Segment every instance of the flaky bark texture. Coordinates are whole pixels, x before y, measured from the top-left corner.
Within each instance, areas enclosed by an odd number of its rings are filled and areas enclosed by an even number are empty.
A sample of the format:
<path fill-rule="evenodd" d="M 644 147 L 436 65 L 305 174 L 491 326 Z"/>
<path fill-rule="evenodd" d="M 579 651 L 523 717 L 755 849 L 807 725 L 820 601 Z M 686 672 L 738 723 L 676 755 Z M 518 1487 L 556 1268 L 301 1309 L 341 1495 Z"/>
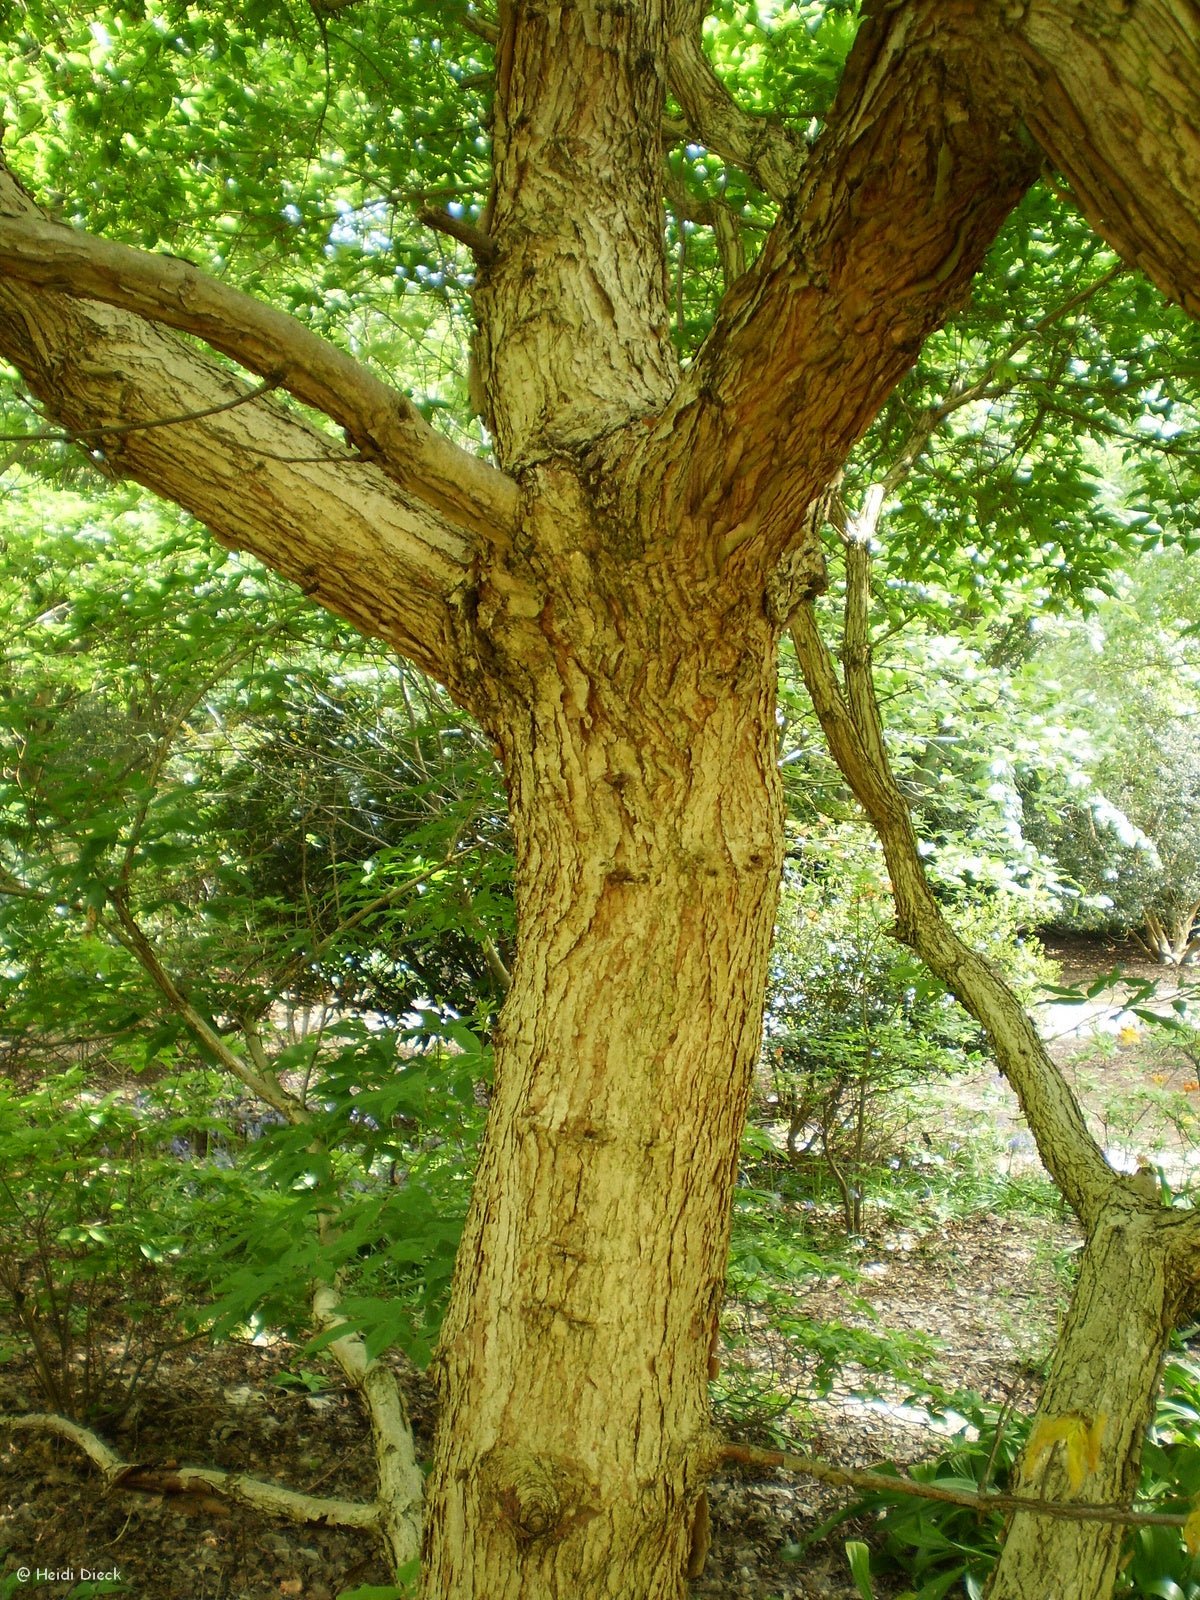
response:
<path fill-rule="evenodd" d="M 52 225 L 0 164 L 0 349 L 55 418 L 110 464 L 196 512 L 225 543 L 249 549 L 442 680 L 494 733 L 509 777 L 518 867 L 519 953 L 498 1043 L 498 1083 L 438 1367 L 445 1411 L 430 1488 L 424 1592 L 432 1600 L 679 1600 L 707 1461 L 706 1376 L 723 1275 L 729 1197 L 752 1066 L 781 849 L 772 702 L 774 645 L 788 614 L 822 579 L 813 506 L 926 337 L 965 295 L 996 230 L 1050 151 L 1099 229 L 1189 308 L 1196 306 L 1195 116 L 1200 48 L 1194 0 L 902 0 L 866 16 L 826 128 L 815 145 L 742 112 L 700 55 L 700 0 L 501 2 L 497 36 L 494 188 L 480 237 L 476 361 L 500 469 L 480 464 L 431 433 L 402 394 L 296 325 L 195 272 Z M 730 288 L 708 341 L 681 374 L 666 337 L 660 121 L 669 82 L 692 134 L 740 161 L 781 206 L 760 260 Z M 1044 1093 L 1038 1142 L 1075 1205 L 1096 1223 L 1109 1181 L 1053 1086 Z M 166 328 L 195 336 L 328 418 L 336 433 L 260 393 Z"/>
<path fill-rule="evenodd" d="M 508 689 L 493 721 L 504 750 L 516 840 L 520 943 L 498 1045 L 495 1098 L 438 1369 L 445 1405 L 428 1515 L 426 1593 L 440 1596 L 678 1596 L 688 1561 L 691 1518 L 708 1466 L 706 1371 L 721 1302 L 732 1183 L 758 1037 L 781 839 L 774 724 L 775 630 L 750 606 L 723 614 L 664 569 L 582 554 L 590 528 L 573 478 L 558 470 L 539 473 L 529 523 L 550 588 L 536 610 L 488 593 L 487 620 L 498 648 L 493 670 Z M 547 552 L 566 537 L 572 545 L 555 561 Z"/>
<path fill-rule="evenodd" d="M 1200 7 L 1192 0 L 1026 0 L 1010 8 L 1019 19 L 1015 31 L 1017 58 L 1006 64 L 1030 131 L 1067 180 L 1085 216 L 1127 262 L 1140 266 L 1163 292 L 1194 316 L 1200 313 Z"/>
<path fill-rule="evenodd" d="M 1152 1416 L 1169 1339 L 1187 1309 L 1194 1305 L 1200 1256 L 1195 1216 L 1167 1210 L 1118 1181 L 1089 1233 L 1070 1309 L 1059 1335 L 1050 1374 L 1035 1416 L 1031 1442 L 1036 1442 L 1038 1429 L 1066 1419 L 1090 1431 L 1096 1446 L 1081 1482 L 1070 1483 L 1061 1443 L 1047 1456 L 1026 1448 L 1014 1484 L 1016 1492 L 1109 1505 L 1128 1505 L 1136 1492 L 1145 1430 Z M 987 1592 L 988 1600 L 1040 1600 L 1048 1593 L 1069 1592 L 1073 1600 L 1108 1600 L 1117 1577 L 1124 1529 L 1115 1524 L 1066 1520 L 1020 1512 L 1013 1520 Z"/>

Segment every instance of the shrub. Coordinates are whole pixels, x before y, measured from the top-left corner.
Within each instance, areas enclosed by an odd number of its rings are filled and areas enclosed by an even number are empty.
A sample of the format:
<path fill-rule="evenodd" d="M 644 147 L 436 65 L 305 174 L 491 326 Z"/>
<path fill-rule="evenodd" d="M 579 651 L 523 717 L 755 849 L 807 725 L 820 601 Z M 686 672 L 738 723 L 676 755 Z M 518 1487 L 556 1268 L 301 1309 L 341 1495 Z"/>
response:
<path fill-rule="evenodd" d="M 834 1181 L 848 1232 L 861 1231 L 864 1175 L 893 1148 L 903 1110 L 898 1089 L 921 1078 L 960 1070 L 977 1059 L 983 1042 L 978 1028 L 922 963 L 892 936 L 894 908 L 877 850 L 862 829 L 845 825 L 829 832 L 805 853 L 806 876 L 791 871 L 782 892 L 765 1019 L 763 1070 L 767 1112 L 787 1122 L 786 1149 L 796 1163 L 817 1162 Z M 952 911 L 965 936 L 1010 972 L 1020 986 L 1030 987 L 1043 968 L 1036 945 L 1020 939 L 1015 910 L 1002 894 L 971 896 L 959 890 Z"/>
<path fill-rule="evenodd" d="M 190 1105 L 182 1108 L 174 1095 L 155 1092 L 95 1094 L 79 1069 L 24 1089 L 0 1080 L 0 1320 L 10 1346 L 27 1350 L 45 1403 L 55 1411 L 79 1419 L 120 1412 L 172 1342 L 181 1337 L 179 1292 L 170 1267 L 184 1249 L 204 1248 L 195 1231 L 205 1211 L 192 1174 L 173 1148 L 209 1118 L 193 1092 Z"/>

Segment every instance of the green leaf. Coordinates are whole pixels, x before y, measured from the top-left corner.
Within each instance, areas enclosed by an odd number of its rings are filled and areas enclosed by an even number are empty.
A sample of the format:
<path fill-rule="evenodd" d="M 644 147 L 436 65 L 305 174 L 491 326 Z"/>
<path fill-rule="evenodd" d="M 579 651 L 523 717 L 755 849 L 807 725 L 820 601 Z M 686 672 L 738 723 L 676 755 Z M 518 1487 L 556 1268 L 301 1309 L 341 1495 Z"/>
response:
<path fill-rule="evenodd" d="M 870 1554 L 868 1546 L 860 1540 L 847 1540 L 844 1546 L 852 1577 L 862 1600 L 874 1600 L 874 1592 L 871 1581 L 870 1568 Z"/>

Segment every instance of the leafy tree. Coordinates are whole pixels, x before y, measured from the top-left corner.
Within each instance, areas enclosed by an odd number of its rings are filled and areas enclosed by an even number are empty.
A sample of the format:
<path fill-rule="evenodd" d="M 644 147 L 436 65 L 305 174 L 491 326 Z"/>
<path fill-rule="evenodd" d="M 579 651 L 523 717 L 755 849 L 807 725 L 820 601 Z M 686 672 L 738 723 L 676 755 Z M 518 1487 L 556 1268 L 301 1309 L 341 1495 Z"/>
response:
<path fill-rule="evenodd" d="M 152 487 L 438 678 L 500 748 L 509 792 L 520 938 L 498 1046 L 497 1086 L 438 1363 L 444 1410 L 430 1486 L 423 1588 L 443 1600 L 586 1594 L 676 1597 L 704 1552 L 703 1482 L 713 1460 L 704 1384 L 721 1288 L 737 1145 L 755 1061 L 782 841 L 774 707 L 775 648 L 789 615 L 823 579 L 816 507 L 887 396 L 967 293 L 1000 226 L 1048 161 L 1113 248 L 1194 313 L 1196 145 L 1187 121 L 1199 65 L 1189 2 L 1079 3 L 954 11 L 929 0 L 871 10 L 856 32 L 844 6 L 784 5 L 774 29 L 733 3 L 714 12 L 734 86 L 745 72 L 753 109 L 743 107 L 704 55 L 705 4 L 499 8 L 314 4 L 305 13 L 265 4 L 234 14 L 22 6 L 9 36 L 11 155 L 33 192 L 87 232 L 51 219 L 7 168 L 0 171 L 0 350 L 37 404 L 104 469 Z M 721 292 L 704 342 L 687 293 L 668 299 L 663 126 L 711 210 L 713 242 L 696 275 Z M 470 392 L 487 432 L 440 416 L 458 380 L 422 384 L 411 400 L 388 382 L 413 343 L 408 289 L 424 283 L 434 300 L 427 335 L 440 357 L 461 337 L 468 290 L 473 326 Z M 1051 1161 L 1081 1208 L 1101 1187 L 1089 1163 Z M 1079 1581 L 1100 1594 L 1116 1556 L 1102 1530 Z M 1009 1544 L 1041 1572 L 1056 1565 L 1024 1519 Z M 413 203 L 442 246 L 400 216 Z M 1126 1472 L 1125 1435 L 1104 1472 Z M 96 232 L 174 251 L 146 254 Z"/>
<path fill-rule="evenodd" d="M 1050 682 L 1088 744 L 1087 788 L 1063 795 L 1048 806 L 1034 773 L 1025 792 L 1031 830 L 1077 888 L 1075 897 L 1064 904 L 1066 919 L 1083 926 L 1140 929 L 1144 945 L 1159 960 L 1178 963 L 1192 954 L 1193 927 L 1200 910 L 1200 802 L 1197 798 L 1200 756 L 1197 728 L 1196 591 L 1191 567 L 1180 549 L 1165 549 L 1148 559 L 1086 617 L 1045 628 L 1027 672 Z"/>

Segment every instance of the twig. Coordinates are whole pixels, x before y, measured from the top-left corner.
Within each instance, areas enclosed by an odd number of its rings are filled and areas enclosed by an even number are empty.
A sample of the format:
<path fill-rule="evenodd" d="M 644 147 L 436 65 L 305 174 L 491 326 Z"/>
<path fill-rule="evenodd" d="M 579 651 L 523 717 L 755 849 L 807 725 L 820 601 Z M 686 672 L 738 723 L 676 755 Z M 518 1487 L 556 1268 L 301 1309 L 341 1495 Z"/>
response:
<path fill-rule="evenodd" d="M 449 213 L 430 207 L 422 207 L 417 214 L 417 220 L 430 228 L 454 238 L 467 247 L 478 262 L 485 263 L 494 260 L 497 248 L 490 236 L 474 225 Z"/>
<path fill-rule="evenodd" d="M 901 1494 L 960 1506 L 983 1513 L 1020 1511 L 1070 1520 L 1111 1522 L 1127 1526 L 1161 1526 L 1183 1528 L 1188 1520 L 1187 1514 L 1155 1511 L 1146 1506 L 1127 1506 L 1051 1500 L 996 1491 L 972 1492 L 933 1483 L 921 1483 L 902 1473 L 891 1474 L 836 1467 L 816 1458 L 736 1444 L 724 1444 L 718 1453 L 723 1461 L 795 1473 L 840 1486 L 881 1494 Z"/>
<path fill-rule="evenodd" d="M 278 377 L 269 377 L 245 393 L 224 402 L 170 416 L 120 424 L 102 424 L 72 432 L 45 430 L 21 434 L 0 434 L 0 442 L 26 444 L 39 442 L 75 443 L 81 441 L 90 441 L 187 423 L 241 407 L 280 387 L 282 380 Z M 14 457 L 9 457 L 0 469 L 1 473 Z"/>
<path fill-rule="evenodd" d="M 110 891 L 109 900 L 116 914 L 116 924 L 105 918 L 105 925 L 117 940 L 131 952 L 195 1038 L 218 1059 L 221 1065 L 263 1101 L 279 1112 L 291 1125 L 300 1125 L 310 1120 L 308 1109 L 287 1092 L 272 1073 L 262 1073 L 232 1050 L 226 1042 L 188 1000 L 163 965 L 145 933 L 131 913 L 122 892 Z"/>

